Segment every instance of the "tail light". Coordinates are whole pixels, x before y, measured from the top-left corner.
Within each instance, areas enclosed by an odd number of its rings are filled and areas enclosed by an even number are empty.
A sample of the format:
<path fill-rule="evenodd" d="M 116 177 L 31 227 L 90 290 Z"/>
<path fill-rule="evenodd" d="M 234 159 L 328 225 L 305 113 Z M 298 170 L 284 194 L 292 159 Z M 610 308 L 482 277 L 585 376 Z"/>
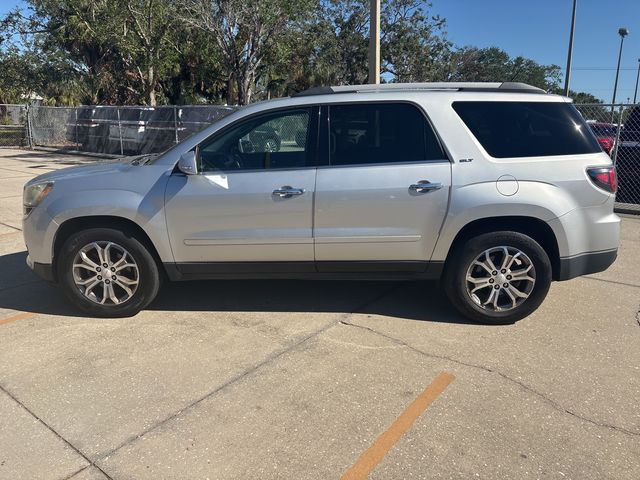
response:
<path fill-rule="evenodd" d="M 595 167 L 587 168 L 587 173 L 591 181 L 598 187 L 610 193 L 615 193 L 617 189 L 617 180 L 615 167 L 611 166 L 606 167 Z"/>

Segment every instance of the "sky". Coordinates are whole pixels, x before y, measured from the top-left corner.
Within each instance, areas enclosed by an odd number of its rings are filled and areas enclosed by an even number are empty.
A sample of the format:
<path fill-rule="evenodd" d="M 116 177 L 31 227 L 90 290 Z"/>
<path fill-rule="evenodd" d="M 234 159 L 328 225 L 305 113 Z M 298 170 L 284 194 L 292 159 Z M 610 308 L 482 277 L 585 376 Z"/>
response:
<path fill-rule="evenodd" d="M 438 14 L 447 20 L 448 37 L 457 46 L 473 45 L 481 47 L 498 46 L 513 56 L 522 55 L 543 64 L 555 64 L 562 67 L 563 75 L 566 66 L 572 7 L 572 0 L 431 0 L 433 14 Z M 570 88 L 575 91 L 586 91 L 607 102 L 611 102 L 620 42 L 620 37 L 617 32 L 620 27 L 627 27 L 631 33 L 625 38 L 618 87 L 617 101 L 624 101 L 628 98 L 633 99 L 640 51 L 640 0 L 577 0 L 577 8 L 571 80 Z"/>
<path fill-rule="evenodd" d="M 561 66 L 564 74 L 566 64 L 572 5 L 572 0 L 430 0 L 433 6 L 431 12 L 447 19 L 448 38 L 457 46 L 471 45 L 481 47 L 498 46 L 513 56 L 522 55 L 543 64 L 555 64 Z M 624 101 L 628 98 L 633 99 L 640 51 L 640 0 L 577 0 L 578 6 L 577 10 L 571 83 L 571 90 L 588 92 L 607 102 L 611 102 L 620 38 L 617 32 L 620 27 L 627 27 L 631 33 L 625 38 L 618 90 L 617 101 Z M 24 3 L 20 1 L 0 0 L 0 15 Z"/>

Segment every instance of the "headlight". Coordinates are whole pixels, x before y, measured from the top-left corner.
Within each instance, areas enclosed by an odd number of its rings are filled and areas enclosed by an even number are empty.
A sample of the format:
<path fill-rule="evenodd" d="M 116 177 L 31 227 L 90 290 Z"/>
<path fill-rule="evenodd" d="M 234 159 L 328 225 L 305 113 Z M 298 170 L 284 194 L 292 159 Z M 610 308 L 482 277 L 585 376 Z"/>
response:
<path fill-rule="evenodd" d="M 30 185 L 25 187 L 23 193 L 23 197 L 24 215 L 27 215 L 44 200 L 53 189 L 54 183 L 52 182 L 43 182 Z"/>

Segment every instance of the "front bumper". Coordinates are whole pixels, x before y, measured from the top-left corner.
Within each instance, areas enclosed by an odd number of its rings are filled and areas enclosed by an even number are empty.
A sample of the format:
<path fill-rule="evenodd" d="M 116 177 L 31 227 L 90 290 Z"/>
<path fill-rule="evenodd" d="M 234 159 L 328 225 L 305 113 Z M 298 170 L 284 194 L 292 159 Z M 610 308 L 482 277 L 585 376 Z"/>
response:
<path fill-rule="evenodd" d="M 55 234 L 58 228 L 58 224 L 52 219 L 44 205 L 40 205 L 32 210 L 28 216 L 24 216 L 22 220 L 23 234 L 24 239 L 31 262 L 43 264 L 52 264 L 53 258 L 53 245 Z"/>
<path fill-rule="evenodd" d="M 600 272 L 606 270 L 609 266 L 613 264 L 617 257 L 617 249 L 603 251 L 582 253 L 571 257 L 560 258 L 560 266 L 557 280 L 568 280 L 580 276 Z"/>
<path fill-rule="evenodd" d="M 34 262 L 31 259 L 29 255 L 27 255 L 26 262 L 30 269 L 37 275 L 41 278 L 48 282 L 55 283 L 56 280 L 52 264 L 46 264 Z"/>

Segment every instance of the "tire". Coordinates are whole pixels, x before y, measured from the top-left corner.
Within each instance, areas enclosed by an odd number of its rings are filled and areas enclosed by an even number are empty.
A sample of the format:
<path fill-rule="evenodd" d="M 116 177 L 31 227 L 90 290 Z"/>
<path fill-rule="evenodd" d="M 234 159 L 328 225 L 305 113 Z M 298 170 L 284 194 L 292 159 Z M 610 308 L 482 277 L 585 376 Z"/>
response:
<path fill-rule="evenodd" d="M 496 325 L 513 323 L 533 313 L 540 305 L 547 295 L 552 278 L 552 267 L 548 256 L 544 249 L 531 237 L 517 232 L 501 231 L 497 232 L 481 234 L 466 241 L 451 253 L 444 272 L 444 290 L 453 305 L 464 317 L 475 322 Z M 506 256 L 508 264 L 502 264 Z M 496 269 L 489 268 L 492 264 Z"/>
<path fill-rule="evenodd" d="M 280 149 L 280 140 L 276 137 L 269 137 L 264 141 L 262 149 L 263 152 L 270 152 L 274 153 L 279 151 Z"/>
<path fill-rule="evenodd" d="M 72 234 L 65 242 L 60 250 L 56 267 L 57 278 L 66 295 L 75 306 L 91 316 L 116 318 L 134 315 L 151 303 L 158 293 L 161 283 L 161 275 L 155 260 L 143 242 L 132 232 L 106 228 L 92 228 Z M 107 263 L 107 268 L 98 264 L 101 257 Z M 103 252 L 100 258 L 96 246 Z M 120 303 L 112 301 L 114 296 Z M 87 282 L 84 286 L 78 285 Z M 113 291 L 113 297 L 109 294 Z"/>

